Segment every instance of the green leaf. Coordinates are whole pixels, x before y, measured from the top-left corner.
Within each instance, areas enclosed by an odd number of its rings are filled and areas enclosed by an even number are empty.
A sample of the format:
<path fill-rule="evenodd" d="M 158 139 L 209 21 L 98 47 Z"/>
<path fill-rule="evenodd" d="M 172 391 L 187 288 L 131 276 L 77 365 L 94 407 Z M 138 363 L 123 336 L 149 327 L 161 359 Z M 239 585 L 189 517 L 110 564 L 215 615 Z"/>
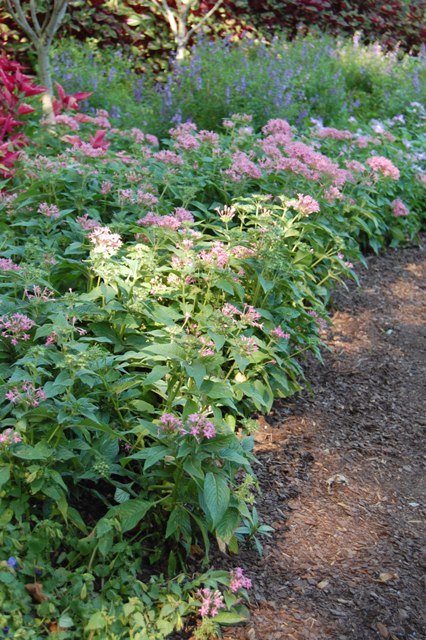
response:
<path fill-rule="evenodd" d="M 216 622 L 220 624 L 227 625 L 231 625 L 243 622 L 249 620 L 249 612 L 245 607 L 241 607 L 239 611 L 228 612 L 224 611 L 220 612 L 212 619 Z"/>
<path fill-rule="evenodd" d="M 169 454 L 170 452 L 169 448 L 163 445 L 159 445 L 146 448 L 127 457 L 122 459 L 123 462 L 136 459 L 143 459 L 146 461 L 144 466 L 144 470 L 145 470 L 154 465 L 165 457 L 165 455 Z"/>
<path fill-rule="evenodd" d="M 199 390 L 207 374 L 206 368 L 203 364 L 199 363 L 195 363 L 191 365 L 185 363 L 184 366 L 185 370 L 189 377 L 194 379 L 197 387 Z"/>
<path fill-rule="evenodd" d="M 22 445 L 15 449 L 13 453 L 16 457 L 27 460 L 46 460 L 50 457 L 54 450 L 49 447 L 43 442 L 38 442 L 34 448 L 30 445 Z"/>
<path fill-rule="evenodd" d="M 105 517 L 105 518 L 114 517 L 118 517 L 121 523 L 122 534 L 136 527 L 154 503 L 145 501 L 140 499 L 131 499 L 119 505 L 110 508 Z"/>
<path fill-rule="evenodd" d="M 212 519 L 214 527 L 219 522 L 228 507 L 230 498 L 230 490 L 224 477 L 220 475 L 209 472 L 205 476 L 203 494 L 208 512 Z"/>
<path fill-rule="evenodd" d="M 150 373 L 142 380 L 144 386 L 148 386 L 153 384 L 163 378 L 169 371 L 169 367 L 162 365 L 157 365 L 152 368 Z"/>
<path fill-rule="evenodd" d="M 216 528 L 216 535 L 226 543 L 228 543 L 232 536 L 234 532 L 238 527 L 241 521 L 241 517 L 239 511 L 235 508 L 228 508 L 224 515 L 218 524 Z"/>
<path fill-rule="evenodd" d="M 75 625 L 73 620 L 68 614 L 64 613 L 59 617 L 58 622 L 58 626 L 61 628 L 66 629 L 71 628 Z"/>
<path fill-rule="evenodd" d="M 106 628 L 107 621 L 102 611 L 98 611 L 92 614 L 85 628 L 85 630 L 89 631 L 93 631 Z"/>
<path fill-rule="evenodd" d="M 0 488 L 5 484 L 7 483 L 10 478 L 10 466 L 5 466 L 1 468 L 0 469 Z"/>

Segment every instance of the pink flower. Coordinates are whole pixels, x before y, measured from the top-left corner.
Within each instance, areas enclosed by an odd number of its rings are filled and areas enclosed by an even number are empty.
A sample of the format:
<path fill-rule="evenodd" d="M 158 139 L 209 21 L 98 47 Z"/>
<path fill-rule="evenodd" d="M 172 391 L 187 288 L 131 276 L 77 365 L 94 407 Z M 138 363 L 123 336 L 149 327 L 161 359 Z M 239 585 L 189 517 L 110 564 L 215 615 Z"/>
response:
<path fill-rule="evenodd" d="M 40 204 L 38 208 L 38 212 L 43 214 L 44 215 L 49 218 L 56 218 L 60 216 L 59 208 L 55 205 L 54 204 L 50 205 L 48 203 L 44 202 Z"/>
<path fill-rule="evenodd" d="M 57 334 L 54 330 L 50 335 L 48 335 L 45 341 L 45 345 L 48 346 L 55 343 L 57 339 Z"/>
<path fill-rule="evenodd" d="M 372 156 L 366 160 L 366 164 L 367 164 L 372 168 L 375 173 L 381 173 L 385 177 L 389 177 L 397 181 L 400 177 L 400 171 L 391 161 L 384 157 L 380 156 Z"/>
<path fill-rule="evenodd" d="M 54 295 L 54 293 L 45 287 L 43 290 L 39 285 L 33 285 L 32 292 L 33 293 L 29 293 L 28 290 L 25 290 L 24 294 L 29 300 L 34 299 L 39 300 L 45 302 L 49 301 Z"/>
<path fill-rule="evenodd" d="M 169 413 L 161 415 L 160 421 L 162 429 L 167 433 L 172 433 L 179 432 L 183 427 L 183 421 L 173 414 Z"/>
<path fill-rule="evenodd" d="M 103 181 L 101 185 L 101 194 L 105 195 L 111 192 L 113 185 L 111 181 Z"/>
<path fill-rule="evenodd" d="M 0 258 L 0 270 L 9 271 L 20 271 L 21 267 L 13 262 L 11 259 L 5 258 Z"/>
<path fill-rule="evenodd" d="M 309 195 L 298 194 L 298 199 L 289 201 L 288 204 L 292 207 L 298 212 L 305 216 L 307 216 L 313 213 L 321 211 L 318 202 Z"/>
<path fill-rule="evenodd" d="M 394 217 L 405 217 L 409 215 L 410 213 L 409 209 L 406 206 L 402 201 L 401 199 L 397 198 L 390 204 L 392 204 L 393 214 Z"/>
<path fill-rule="evenodd" d="M 225 608 L 222 594 L 217 590 L 213 591 L 209 588 L 199 589 L 196 593 L 197 597 L 201 598 L 200 615 L 202 617 L 213 617 L 217 615 L 220 609 Z"/>
<path fill-rule="evenodd" d="M 138 204 L 142 204 L 146 206 L 152 206 L 158 202 L 158 198 L 153 194 L 151 193 L 145 192 L 142 190 L 138 190 L 136 196 L 136 200 Z"/>
<path fill-rule="evenodd" d="M 196 413 L 188 416 L 187 423 L 189 429 L 189 433 L 187 430 L 184 432 L 196 437 L 199 436 L 203 437 L 203 436 L 207 439 L 212 439 L 216 434 L 216 429 L 214 424 L 204 416 L 201 414 Z"/>
<path fill-rule="evenodd" d="M 192 213 L 188 210 L 182 207 L 176 207 L 174 213 L 175 216 L 179 221 L 184 222 L 194 222 L 194 217 Z"/>
<path fill-rule="evenodd" d="M 153 158 L 165 164 L 175 165 L 178 166 L 183 166 L 184 162 L 183 158 L 172 151 L 168 150 L 162 150 L 153 154 Z"/>
<path fill-rule="evenodd" d="M 251 337 L 245 336 L 240 336 L 241 346 L 244 352 L 249 355 L 250 354 L 256 352 L 259 348 L 256 342 L 254 337 L 250 336 Z"/>
<path fill-rule="evenodd" d="M 86 230 L 90 230 L 98 228 L 100 226 L 98 221 L 93 219 L 88 216 L 88 214 L 84 214 L 83 216 L 79 216 L 75 219 L 81 227 Z"/>
<path fill-rule="evenodd" d="M 231 580 L 230 585 L 230 589 L 234 594 L 240 589 L 244 588 L 245 589 L 250 589 L 252 586 L 252 581 L 244 575 L 243 568 L 238 567 L 233 570 L 231 570 L 230 574 Z"/>
<path fill-rule="evenodd" d="M 261 315 L 253 306 L 245 304 L 243 311 L 240 315 L 240 320 L 246 324 L 259 328 L 263 328 L 263 324 L 257 322 L 261 317 Z"/>
<path fill-rule="evenodd" d="M 7 399 L 14 404 L 22 404 L 33 407 L 37 407 L 41 401 L 46 400 L 46 393 L 40 388 L 36 388 L 32 382 L 28 381 L 24 381 L 19 385 L 9 390 L 5 395 L 6 399 Z"/>
<path fill-rule="evenodd" d="M 262 173 L 258 166 L 251 160 L 247 154 L 241 151 L 237 151 L 232 156 L 232 167 L 224 172 L 235 182 L 239 182 L 244 177 L 259 179 L 262 177 Z"/>
<path fill-rule="evenodd" d="M 276 327 L 271 331 L 271 335 L 272 335 L 278 338 L 287 339 L 287 340 L 290 339 L 290 334 L 282 330 L 281 327 Z"/>
<path fill-rule="evenodd" d="M 339 140 L 349 140 L 354 137 L 353 133 L 347 130 L 339 130 L 335 128 L 329 127 L 324 127 L 315 132 L 316 136 L 323 139 L 328 138 Z"/>
<path fill-rule="evenodd" d="M 115 234 L 107 227 L 97 226 L 88 237 L 93 246 L 93 253 L 101 255 L 105 258 L 108 258 L 117 253 L 122 244 L 122 242 L 119 234 Z"/>
<path fill-rule="evenodd" d="M 35 325 L 35 322 L 25 315 L 20 313 L 16 313 L 8 317 L 4 316 L 0 317 L 0 329 L 3 329 L 1 335 L 6 338 L 9 339 L 12 345 L 16 346 L 20 340 L 24 341 L 28 341 L 30 337 L 27 332 Z"/>
<path fill-rule="evenodd" d="M 223 306 L 221 311 L 223 315 L 227 317 L 231 317 L 235 315 L 240 315 L 240 310 L 233 305 L 229 303 L 225 303 L 225 305 Z"/>
<path fill-rule="evenodd" d="M 229 254 L 224 245 L 219 241 L 213 242 L 211 250 L 202 250 L 200 253 L 200 259 L 204 262 L 212 265 L 222 269 L 225 267 L 229 260 Z"/>
<path fill-rule="evenodd" d="M 5 446 L 9 446 L 12 444 L 16 444 L 22 442 L 22 438 L 19 433 L 10 428 L 4 430 L 0 435 L 0 444 Z"/>
<path fill-rule="evenodd" d="M 283 134 L 286 138 L 291 138 L 292 134 L 292 130 L 290 124 L 286 120 L 282 119 L 270 119 L 267 123 L 262 129 L 262 131 L 265 135 L 272 134 Z"/>
<path fill-rule="evenodd" d="M 217 146 L 219 143 L 219 135 L 216 133 L 212 131 L 204 130 L 200 130 L 198 133 L 198 139 L 202 142 L 208 143 L 214 145 L 212 146 Z"/>

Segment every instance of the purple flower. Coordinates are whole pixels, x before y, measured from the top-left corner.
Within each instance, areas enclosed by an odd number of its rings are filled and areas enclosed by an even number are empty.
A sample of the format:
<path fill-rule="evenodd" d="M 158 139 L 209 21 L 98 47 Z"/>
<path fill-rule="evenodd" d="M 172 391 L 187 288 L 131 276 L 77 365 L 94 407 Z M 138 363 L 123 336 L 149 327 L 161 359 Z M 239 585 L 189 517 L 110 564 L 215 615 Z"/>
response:
<path fill-rule="evenodd" d="M 18 561 L 16 557 L 12 556 L 8 558 L 7 563 L 11 568 L 16 569 L 16 568 L 18 565 Z"/>

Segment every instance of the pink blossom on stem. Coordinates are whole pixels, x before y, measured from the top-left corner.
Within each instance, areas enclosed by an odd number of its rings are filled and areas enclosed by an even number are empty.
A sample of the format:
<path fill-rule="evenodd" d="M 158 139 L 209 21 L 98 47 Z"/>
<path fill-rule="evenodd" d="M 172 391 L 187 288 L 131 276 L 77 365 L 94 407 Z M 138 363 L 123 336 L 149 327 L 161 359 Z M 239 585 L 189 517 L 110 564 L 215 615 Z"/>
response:
<path fill-rule="evenodd" d="M 250 589 L 252 586 L 252 582 L 249 578 L 244 575 L 244 569 L 238 567 L 233 570 L 231 570 L 230 575 L 231 580 L 230 585 L 230 589 L 234 594 L 240 589 Z"/>
<path fill-rule="evenodd" d="M 226 608 L 223 599 L 223 595 L 217 590 L 213 591 L 209 588 L 204 588 L 200 589 L 196 592 L 197 597 L 201 598 L 200 615 L 202 617 L 213 617 L 217 615 L 220 609 Z"/>
<path fill-rule="evenodd" d="M 400 177 L 400 171 L 391 161 L 384 157 L 380 156 L 372 156 L 366 160 L 366 164 L 368 164 L 375 173 L 381 173 L 385 177 L 389 177 L 397 181 Z"/>
<path fill-rule="evenodd" d="M 405 217 L 409 215 L 410 213 L 409 209 L 406 206 L 401 199 L 397 198 L 390 204 L 392 204 L 393 216 L 396 217 Z"/>
<path fill-rule="evenodd" d="M 107 227 L 98 226 L 90 233 L 88 237 L 93 246 L 93 254 L 101 255 L 105 258 L 108 258 L 117 253 L 122 244 L 121 238 L 119 234 L 112 233 L 110 229 Z"/>
<path fill-rule="evenodd" d="M 55 205 L 54 204 L 50 205 L 48 203 L 44 202 L 40 204 L 38 208 L 38 212 L 43 214 L 44 215 L 49 218 L 55 218 L 59 217 L 60 213 L 59 208 Z"/>
<path fill-rule="evenodd" d="M 9 271 L 20 271 L 21 267 L 13 262 L 11 259 L 5 258 L 0 258 L 0 270 Z"/>
<path fill-rule="evenodd" d="M 279 327 L 275 327 L 271 332 L 271 336 L 272 335 L 278 338 L 287 339 L 287 340 L 290 339 L 290 334 L 286 332 L 283 331 L 281 327 L 277 326 Z"/>
<path fill-rule="evenodd" d="M 4 430 L 0 435 L 0 445 L 8 446 L 22 442 L 22 438 L 19 433 L 10 428 Z"/>
<path fill-rule="evenodd" d="M 305 216 L 307 216 L 313 213 L 321 211 L 318 202 L 309 195 L 298 194 L 298 199 L 296 200 L 294 199 L 289 201 L 288 204 L 292 207 L 298 212 Z"/>
<path fill-rule="evenodd" d="M 34 321 L 25 315 L 20 313 L 16 313 L 11 316 L 0 316 L 0 330 L 2 330 L 1 335 L 10 341 L 12 345 L 16 346 L 19 341 L 28 341 L 30 337 L 27 332 L 35 325 Z"/>

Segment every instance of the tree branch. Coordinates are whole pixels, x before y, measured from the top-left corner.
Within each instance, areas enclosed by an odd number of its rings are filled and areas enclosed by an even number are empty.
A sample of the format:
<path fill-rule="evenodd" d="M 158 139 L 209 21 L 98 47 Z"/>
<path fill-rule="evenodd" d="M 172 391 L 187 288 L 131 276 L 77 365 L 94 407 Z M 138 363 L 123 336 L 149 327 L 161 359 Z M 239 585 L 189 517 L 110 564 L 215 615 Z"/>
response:
<path fill-rule="evenodd" d="M 37 15 L 35 4 L 35 0 L 30 0 L 30 9 L 33 26 L 34 30 L 39 37 L 41 36 L 41 28 Z"/>
<path fill-rule="evenodd" d="M 187 40 L 202 27 L 205 23 L 210 17 L 219 7 L 223 2 L 223 0 L 218 0 L 212 8 L 201 18 L 199 22 L 190 29 L 187 33 L 186 40 Z"/>
<path fill-rule="evenodd" d="M 28 22 L 22 8 L 19 0 L 5 0 L 7 10 L 11 15 L 16 22 L 35 44 L 39 38 Z"/>
<path fill-rule="evenodd" d="M 68 4 L 68 0 L 54 0 L 54 5 L 52 13 L 49 21 L 45 29 L 46 34 L 47 33 L 49 41 L 49 44 L 61 24 L 67 9 Z"/>

